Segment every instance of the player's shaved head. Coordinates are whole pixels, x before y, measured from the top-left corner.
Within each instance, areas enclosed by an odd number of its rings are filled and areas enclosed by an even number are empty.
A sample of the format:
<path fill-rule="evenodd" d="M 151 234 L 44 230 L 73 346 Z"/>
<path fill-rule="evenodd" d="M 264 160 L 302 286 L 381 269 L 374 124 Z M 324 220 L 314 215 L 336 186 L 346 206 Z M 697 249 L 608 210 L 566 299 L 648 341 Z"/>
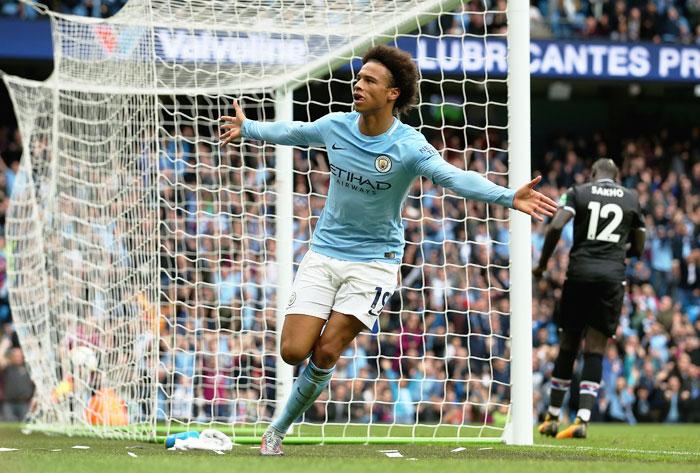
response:
<path fill-rule="evenodd" d="M 379 45 L 370 49 L 363 57 L 362 61 L 363 65 L 370 61 L 375 61 L 380 63 L 389 70 L 391 83 L 387 86 L 399 88 L 400 94 L 396 100 L 394 106 L 395 112 L 401 113 L 410 109 L 417 102 L 417 97 L 419 72 L 410 54 L 397 48 L 384 45 Z"/>
<path fill-rule="evenodd" d="M 618 172 L 618 168 L 612 159 L 606 158 L 600 158 L 593 163 L 592 170 L 592 178 L 595 179 L 608 178 L 613 180 L 617 178 Z"/>

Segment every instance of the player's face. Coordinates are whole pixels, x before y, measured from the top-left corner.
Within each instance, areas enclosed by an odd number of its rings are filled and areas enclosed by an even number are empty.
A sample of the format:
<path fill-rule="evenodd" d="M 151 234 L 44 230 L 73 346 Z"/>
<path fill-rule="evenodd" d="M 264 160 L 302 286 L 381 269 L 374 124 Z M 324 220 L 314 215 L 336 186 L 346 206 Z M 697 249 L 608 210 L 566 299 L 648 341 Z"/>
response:
<path fill-rule="evenodd" d="M 370 61 L 363 65 L 358 75 L 353 88 L 353 102 L 355 110 L 361 113 L 366 113 L 376 111 L 385 108 L 393 109 L 393 104 L 400 94 L 399 89 L 393 86 L 393 82 L 390 71 L 386 67 L 380 63 L 375 61 Z"/>

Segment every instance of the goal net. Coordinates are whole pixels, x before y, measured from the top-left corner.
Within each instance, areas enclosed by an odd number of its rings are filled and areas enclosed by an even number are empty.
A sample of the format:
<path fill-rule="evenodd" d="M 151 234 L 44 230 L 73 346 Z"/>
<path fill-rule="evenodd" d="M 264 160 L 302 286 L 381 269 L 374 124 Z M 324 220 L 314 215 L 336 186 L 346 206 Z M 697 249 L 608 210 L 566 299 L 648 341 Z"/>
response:
<path fill-rule="evenodd" d="M 131 0 L 115 17 L 98 21 L 51 13 L 55 58 L 53 77 L 42 83 L 5 76 L 23 137 L 24 152 L 8 215 L 9 280 L 13 315 L 37 392 L 30 425 L 38 429 L 116 437 L 152 439 L 174 432 L 216 427 L 242 442 L 254 442 L 284 404 L 297 370 L 279 359 L 277 345 L 293 275 L 310 242 L 332 175 L 324 148 L 286 147 L 245 139 L 233 146 L 219 147 L 219 116 L 232 113 L 232 100 L 237 99 L 250 119 L 312 121 L 330 112 L 351 111 L 353 81 L 364 52 L 373 44 L 392 43 L 412 53 L 421 72 L 419 105 L 401 119 L 421 131 L 449 162 L 507 186 L 515 166 L 521 170 L 515 185 L 529 179 L 528 115 L 513 93 L 514 69 L 507 52 L 527 57 L 527 3 L 509 2 L 522 10 L 506 12 L 506 1 L 332 0 L 319 1 Z M 532 433 L 529 378 L 530 354 L 529 224 L 499 207 L 465 200 L 425 179 L 415 180 L 403 210 L 406 244 L 399 288 L 387 302 L 376 330 L 362 333 L 342 355 L 330 385 L 287 437 L 290 442 L 504 440 L 527 443 Z M 521 122 L 518 143 L 512 132 L 517 116 Z M 517 74 L 527 83 L 527 61 Z M 514 29 L 520 30 L 520 45 L 513 42 Z M 525 29 L 513 26 L 518 13 Z"/>

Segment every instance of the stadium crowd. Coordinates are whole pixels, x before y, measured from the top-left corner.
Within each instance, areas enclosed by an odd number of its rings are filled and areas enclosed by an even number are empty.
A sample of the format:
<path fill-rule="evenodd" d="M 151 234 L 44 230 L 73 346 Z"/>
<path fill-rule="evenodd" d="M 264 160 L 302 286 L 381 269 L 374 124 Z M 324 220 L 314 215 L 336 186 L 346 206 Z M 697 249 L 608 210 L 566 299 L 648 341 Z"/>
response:
<path fill-rule="evenodd" d="M 700 0 L 615 0 L 611 1 L 591 0 L 531 0 L 531 23 L 534 35 L 539 37 L 609 39 L 616 41 L 651 41 L 658 43 L 700 44 Z"/>
<path fill-rule="evenodd" d="M 230 146 L 219 156 L 205 143 L 165 140 L 160 160 L 166 185 L 162 185 L 161 318 L 159 416 L 181 419 L 248 421 L 271 416 L 274 393 L 275 319 L 273 212 L 274 200 L 269 187 L 275 177 L 261 165 L 271 165 L 271 148 L 248 145 L 241 152 Z M 341 358 L 329 392 L 324 393 L 306 417 L 308 421 L 400 422 L 501 425 L 509 399 L 508 294 L 507 214 L 501 209 L 444 195 L 427 180 L 417 180 L 404 209 L 407 245 L 402 270 L 402 289 L 391 298 L 382 317 L 380 334 L 365 333 Z M 700 128 L 696 127 L 685 137 L 672 136 L 666 129 L 654 136 L 628 138 L 621 144 L 622 182 L 639 193 L 645 214 L 648 239 L 644 256 L 629 265 L 628 292 L 616 338 L 610 342 L 605 359 L 603 387 L 593 419 L 626 422 L 699 422 L 700 400 Z M 563 282 L 572 232 L 567 228 L 545 277 L 534 286 L 533 311 L 535 415 L 543 413 L 557 345 L 557 332 L 552 320 Z M 7 297 L 6 253 L 0 251 L 0 349 L 0 397 L 6 419 L 23 417 L 33 390 L 13 329 Z M 556 139 L 540 161 L 543 191 L 557 198 L 571 185 L 586 180 L 592 157 L 608 155 L 608 144 L 601 135 Z M 312 227 L 322 207 L 328 182 L 327 164 L 323 152 L 295 151 L 295 261 L 306 251 Z M 488 173 L 491 178 L 504 184 L 505 154 L 499 151 L 502 137 L 495 133 L 474 138 L 466 152 L 461 136 L 446 134 L 431 140 L 453 164 Z M 0 152 L 2 156 L 0 225 L 4 219 L 20 156 L 19 134 L 3 127 L 0 131 Z M 544 224 L 534 225 L 533 258 L 538 259 L 543 240 Z M 192 136 L 193 130 L 184 125 L 180 136 Z M 568 404 L 576 406 L 575 393 Z"/>
<path fill-rule="evenodd" d="M 195 138 L 199 130 L 182 123 L 178 141 L 166 136 L 160 146 L 161 187 L 161 329 L 158 401 L 159 418 L 235 421 L 269 418 L 273 411 L 276 319 L 275 306 L 274 174 L 269 171 L 274 159 L 270 147 L 227 148 L 222 152 Z M 407 245 L 401 271 L 402 287 L 385 306 L 379 333 L 364 333 L 342 357 L 330 386 L 306 415 L 308 421 L 400 423 L 503 425 L 509 400 L 509 301 L 507 213 L 500 207 L 464 201 L 442 191 L 423 179 L 413 185 L 404 212 Z M 700 422 L 700 127 L 682 136 L 663 130 L 653 136 L 631 136 L 613 144 L 600 135 L 553 139 L 534 169 L 543 174 L 542 190 L 557 198 L 572 184 L 586 181 L 592 159 L 611 155 L 621 166 L 623 184 L 638 191 L 646 217 L 647 243 L 644 257 L 630 262 L 626 297 L 618 333 L 610 343 L 604 360 L 603 387 L 592 419 L 623 422 Z M 532 0 L 531 19 L 535 36 L 688 43 L 700 41 L 700 0 L 599 1 L 589 0 Z M 546 276 L 534 284 L 533 306 L 534 415 L 542 416 L 557 347 L 557 331 L 552 319 L 563 282 L 572 232 L 567 226 Z M 0 239 L 0 414 L 9 421 L 25 416 L 34 389 L 23 361 L 8 302 L 5 239 Z M 325 200 L 330 171 L 323 152 L 295 150 L 295 262 L 300 261 Z M 471 137 L 467 151 L 463 137 L 447 129 L 430 140 L 452 164 L 482 172 L 504 185 L 507 158 L 502 136 L 497 132 Z M 480 2 L 466 2 L 460 15 L 446 15 L 426 27 L 429 33 L 503 33 L 504 16 L 482 11 Z M 4 235 L 8 199 L 17 176 L 21 147 L 18 131 L 3 126 L 0 131 L 0 235 Z M 109 17 L 125 3 L 120 0 L 63 0 L 43 3 L 60 12 L 97 17 Z M 37 14 L 16 0 L 2 0 L 1 15 L 31 19 Z M 533 259 L 537 261 L 543 242 L 545 225 L 534 224 Z M 490 10 L 505 10 L 505 0 L 496 0 Z M 567 404 L 576 406 L 575 388 Z M 614 156 L 608 149 L 622 149 Z"/>
<path fill-rule="evenodd" d="M 700 127 L 695 126 L 685 136 L 674 136 L 666 129 L 657 134 L 630 138 L 621 143 L 621 183 L 638 191 L 646 222 L 647 243 L 644 257 L 630 262 L 628 272 L 628 290 L 615 340 L 609 344 L 604 361 L 603 382 L 594 419 L 633 423 L 638 422 L 700 422 Z M 559 251 L 557 259 L 550 264 L 548 276 L 536 285 L 533 305 L 534 323 L 535 408 L 540 412 L 546 403 L 547 383 L 551 369 L 552 352 L 556 350 L 556 330 L 551 318 L 556 306 L 552 303 L 559 298 L 568 260 L 566 251 Z M 552 194 L 561 194 L 565 188 L 586 179 L 590 162 L 582 156 L 607 156 L 609 144 L 598 134 L 585 140 L 560 138 L 550 152 L 545 155 L 540 169 L 545 177 L 543 187 L 549 187 Z M 534 232 L 533 247 L 536 258 L 543 243 L 543 234 L 541 226 Z M 570 226 L 561 244 L 563 249 L 571 244 Z"/>
<path fill-rule="evenodd" d="M 531 0 L 530 17 L 533 37 L 550 38 L 610 39 L 616 41 L 652 41 L 657 43 L 666 42 L 686 44 L 700 44 L 700 0 Z M 430 34 L 459 34 L 466 32 L 471 34 L 504 33 L 506 26 L 505 10 L 507 0 L 483 0 L 464 3 L 457 12 L 443 15 L 439 20 L 426 26 L 426 32 Z M 125 0 L 40 0 L 52 10 L 67 14 L 105 18 L 113 15 L 124 5 Z M 37 19 L 36 11 L 17 0 L 1 0 L 0 15 L 25 19 Z"/>
<path fill-rule="evenodd" d="M 98 18 L 106 18 L 115 14 L 126 2 L 126 0 L 40 0 L 36 2 L 42 4 L 52 10 L 60 13 L 81 16 L 86 16 Z M 14 17 L 26 20 L 32 20 L 41 18 L 37 11 L 18 0 L 1 0 L 0 15 L 7 17 Z"/>

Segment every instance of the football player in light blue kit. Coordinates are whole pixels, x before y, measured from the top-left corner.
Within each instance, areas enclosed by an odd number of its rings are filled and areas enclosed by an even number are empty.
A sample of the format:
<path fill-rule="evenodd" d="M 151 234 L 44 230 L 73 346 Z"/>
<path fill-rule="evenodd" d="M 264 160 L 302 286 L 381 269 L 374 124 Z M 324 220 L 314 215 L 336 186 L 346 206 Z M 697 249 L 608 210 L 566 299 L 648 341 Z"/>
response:
<path fill-rule="evenodd" d="M 382 308 L 395 289 L 404 246 L 401 211 L 412 181 L 419 176 L 424 176 L 466 198 L 498 204 L 527 213 L 540 221 L 543 215 L 551 216 L 558 205 L 534 189 L 539 177 L 515 191 L 496 185 L 474 172 L 462 170 L 447 163 L 418 131 L 400 122 L 396 115 L 409 109 L 416 101 L 418 72 L 409 54 L 389 46 L 376 46 L 367 53 L 353 89 L 354 111 L 349 113 L 331 113 L 312 123 L 294 122 L 265 123 L 246 119 L 239 105 L 234 101 L 235 117 L 222 116 L 222 146 L 240 137 L 293 146 L 321 145 L 326 147 L 330 164 L 330 185 L 325 206 L 315 229 L 310 248 L 299 267 L 287 308 L 281 339 L 281 355 L 285 362 L 296 366 L 311 355 L 310 361 L 293 385 L 291 395 L 282 414 L 274 420 L 263 436 L 261 450 L 262 455 L 282 455 L 281 442 L 291 423 L 309 408 L 328 383 L 340 354 L 361 330 L 373 327 Z"/>

